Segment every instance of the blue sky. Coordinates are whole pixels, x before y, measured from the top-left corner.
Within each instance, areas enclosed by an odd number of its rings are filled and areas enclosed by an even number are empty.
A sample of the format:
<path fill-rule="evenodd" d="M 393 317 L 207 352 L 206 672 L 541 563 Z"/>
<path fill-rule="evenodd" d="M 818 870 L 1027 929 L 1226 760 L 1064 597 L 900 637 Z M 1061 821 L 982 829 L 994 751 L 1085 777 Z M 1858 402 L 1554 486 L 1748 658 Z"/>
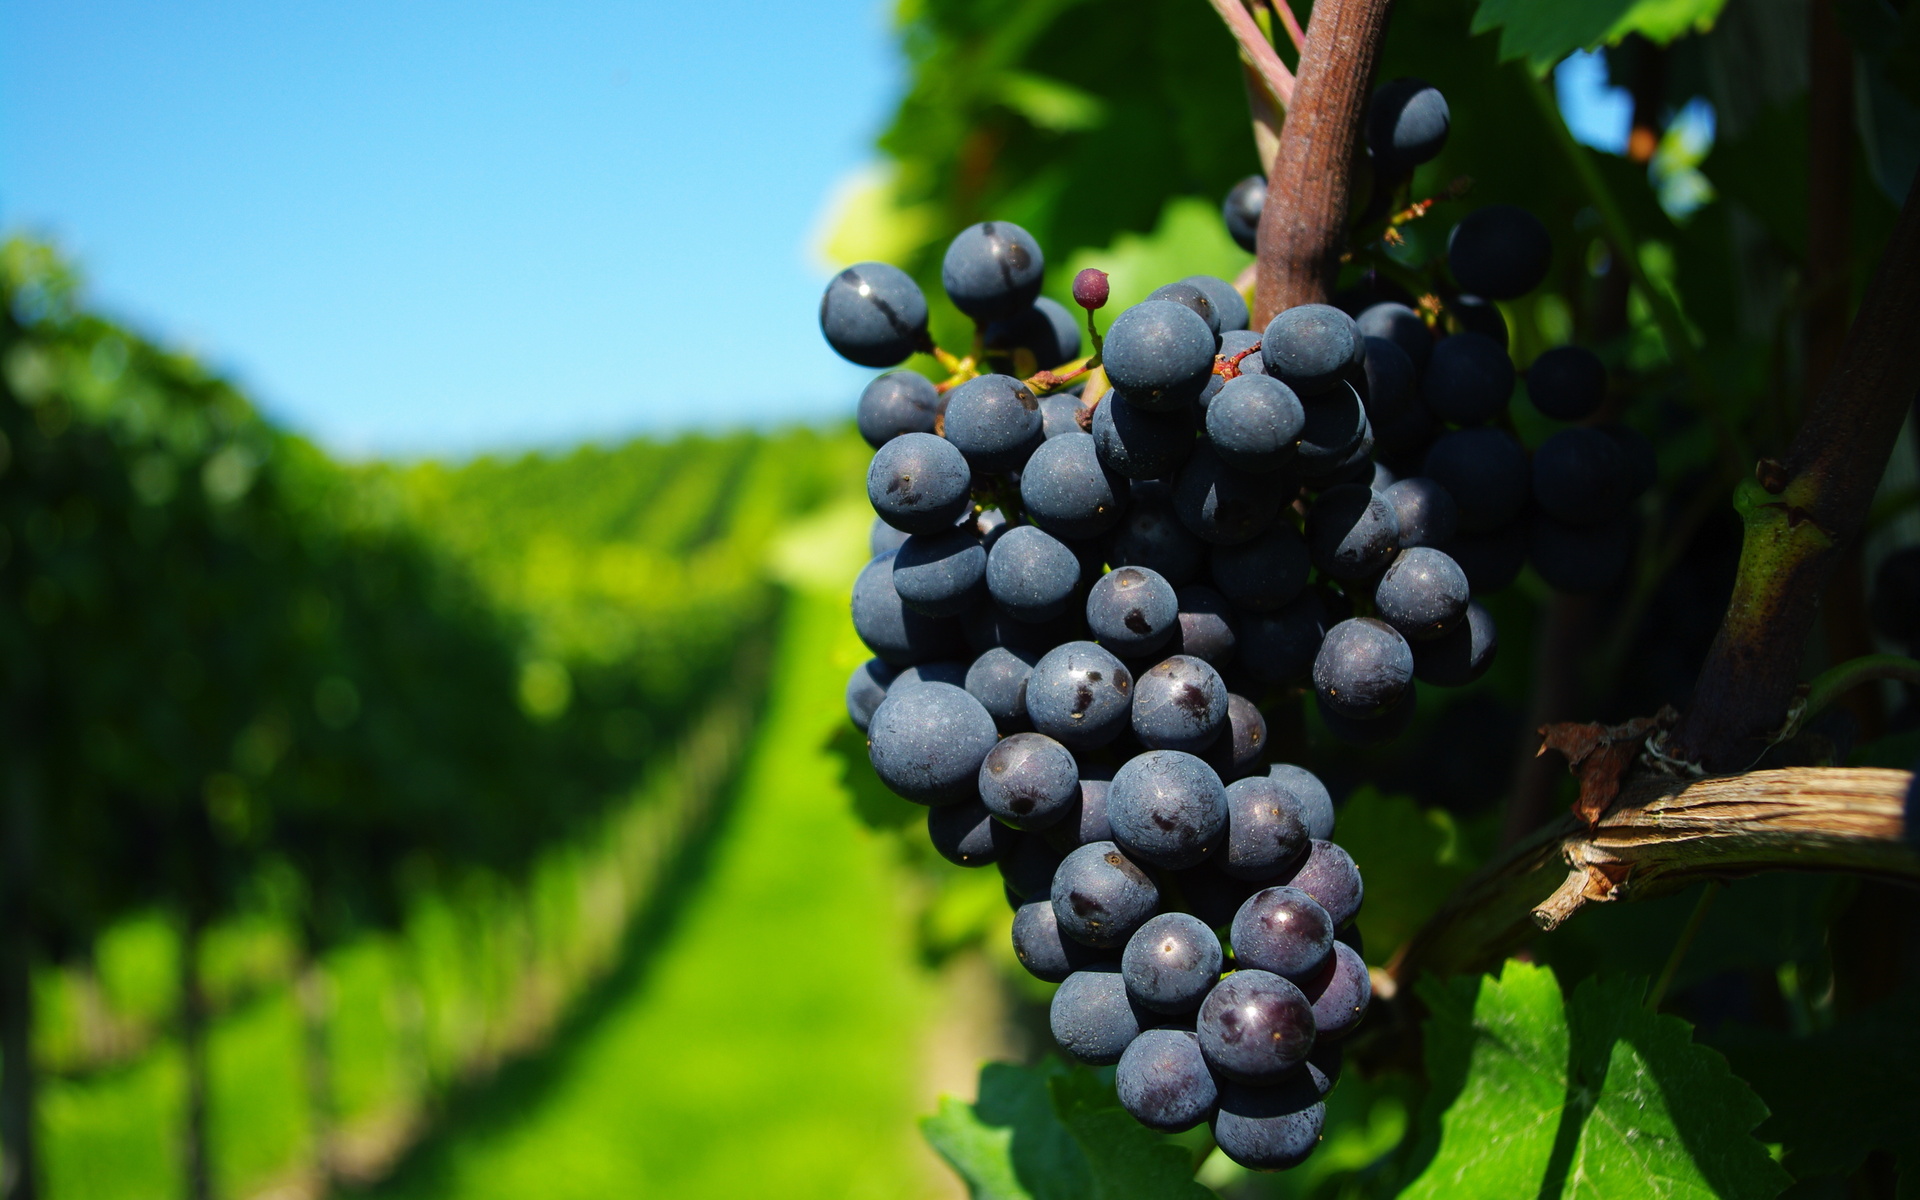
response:
<path fill-rule="evenodd" d="M 273 415 L 347 455 L 447 453 L 654 430 L 845 414 L 867 373 L 839 362 L 819 339 L 814 311 L 826 276 L 810 245 L 834 184 L 865 161 L 903 81 L 884 0 L 802 0 L 773 4 L 568 3 L 551 5 L 331 0 L 328 4 L 0 0 L 0 227 L 51 236 L 83 265 L 96 305 L 231 372 Z"/>

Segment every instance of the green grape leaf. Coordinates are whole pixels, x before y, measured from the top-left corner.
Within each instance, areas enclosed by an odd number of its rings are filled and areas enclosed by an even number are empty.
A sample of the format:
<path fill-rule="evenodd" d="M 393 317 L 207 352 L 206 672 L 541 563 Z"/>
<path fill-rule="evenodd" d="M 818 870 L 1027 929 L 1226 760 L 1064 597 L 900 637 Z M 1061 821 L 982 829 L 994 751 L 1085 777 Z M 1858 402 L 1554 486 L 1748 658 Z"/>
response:
<path fill-rule="evenodd" d="M 1692 1042 L 1690 1027 L 1678 1019 L 1649 1012 L 1641 1004 L 1638 980 L 1588 981 L 1566 1003 L 1551 969 L 1510 961 L 1500 976 L 1422 985 L 1429 1008 L 1427 1063 L 1433 1086 L 1415 1135 L 1411 1165 L 1418 1173 L 1401 1196 L 1519 1195 L 1597 1200 L 1642 1196 L 1750 1198 L 1774 1197 L 1790 1180 L 1750 1132 L 1766 1115 L 1766 1107 L 1715 1051 Z"/>
<path fill-rule="evenodd" d="M 1370 963 L 1383 964 L 1428 919 L 1476 865 L 1454 818 L 1444 808 L 1423 809 L 1407 796 L 1384 794 L 1368 786 L 1358 789 L 1340 810 L 1336 838 L 1358 865 L 1367 884 L 1366 902 L 1357 920 Z"/>
<path fill-rule="evenodd" d="M 921 1122 L 929 1143 L 963 1177 L 974 1200 L 1204 1200 L 1214 1194 L 1194 1181 L 1195 1166 L 1187 1152 L 1134 1122 L 1118 1105 L 1110 1082 L 1099 1072 L 1050 1060 L 1030 1068 L 995 1062 L 981 1069 L 978 1100 L 972 1105 L 944 1096 L 936 1113 Z"/>
<path fill-rule="evenodd" d="M 1084 1152 L 1093 1176 L 1093 1188 L 1085 1194 L 1092 1200 L 1204 1200 L 1215 1193 L 1194 1181 L 1195 1163 L 1186 1151 L 1140 1125 L 1119 1106 L 1111 1085 L 1093 1072 L 1083 1070 L 1056 1076 L 1049 1081 L 1056 1113 Z"/>
<path fill-rule="evenodd" d="M 1525 59 L 1532 69 L 1542 74 L 1573 50 L 1615 43 L 1636 32 L 1661 45 L 1689 32 L 1709 29 L 1726 0 L 1553 0 L 1552 4 L 1531 0 L 1481 0 L 1471 26 L 1473 33 L 1500 30 L 1500 59 Z"/>

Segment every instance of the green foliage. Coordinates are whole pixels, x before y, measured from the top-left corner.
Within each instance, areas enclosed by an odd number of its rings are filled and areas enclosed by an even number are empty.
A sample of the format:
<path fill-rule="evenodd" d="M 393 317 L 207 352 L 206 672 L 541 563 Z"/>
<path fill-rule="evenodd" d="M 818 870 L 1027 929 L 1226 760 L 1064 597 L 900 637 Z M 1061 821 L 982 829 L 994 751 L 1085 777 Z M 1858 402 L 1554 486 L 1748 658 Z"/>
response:
<path fill-rule="evenodd" d="M 1408 1197 L 1462 1195 L 1770 1197 L 1790 1181 L 1749 1131 L 1767 1115 L 1765 1107 L 1715 1051 L 1695 1044 L 1684 1021 L 1649 1012 L 1640 1004 L 1641 984 L 1631 980 L 1587 980 L 1564 1002 L 1553 971 L 1513 961 L 1498 975 L 1426 983 L 1420 991 L 1432 1014 L 1427 1024 L 1427 1069 L 1432 1086 L 1410 1150 Z"/>
<path fill-rule="evenodd" d="M 1431 916 L 1445 897 L 1468 876 L 1476 864 L 1455 818 L 1441 808 L 1423 810 L 1408 797 L 1386 795 L 1372 788 L 1361 788 L 1339 810 L 1336 839 L 1353 857 L 1367 885 L 1366 903 L 1357 919 L 1369 961 L 1383 964 Z"/>
<path fill-rule="evenodd" d="M 976 1102 L 970 1104 L 943 1096 L 938 1111 L 921 1122 L 929 1142 L 962 1175 L 974 1200 L 1193 1200 L 1213 1194 L 1193 1180 L 1194 1163 L 1187 1151 L 1139 1125 L 1120 1108 L 1107 1073 L 1079 1066 L 1069 1068 L 1050 1058 L 1034 1068 L 992 1062 L 982 1069 Z"/>
<path fill-rule="evenodd" d="M 1573 50 L 1617 43 L 1635 33 L 1661 44 L 1689 33 L 1709 30 L 1727 0 L 1557 0 L 1553 3 L 1536 3 L 1525 0 L 1480 0 L 1471 28 L 1475 33 L 1499 29 L 1501 60 L 1524 59 L 1533 70 L 1543 73 Z"/>

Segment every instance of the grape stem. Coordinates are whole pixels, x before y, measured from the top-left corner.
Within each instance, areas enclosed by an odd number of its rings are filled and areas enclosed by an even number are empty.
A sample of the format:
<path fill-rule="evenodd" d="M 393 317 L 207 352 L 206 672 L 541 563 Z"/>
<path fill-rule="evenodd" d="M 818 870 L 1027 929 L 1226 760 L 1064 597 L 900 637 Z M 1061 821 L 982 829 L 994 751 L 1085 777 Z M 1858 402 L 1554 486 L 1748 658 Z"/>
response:
<path fill-rule="evenodd" d="M 1283 108 L 1291 103 L 1296 84 L 1295 76 L 1286 66 L 1241 0 L 1208 0 L 1233 35 L 1245 61 L 1250 64 L 1263 84 Z"/>
<path fill-rule="evenodd" d="M 1787 721 L 1770 740 L 1776 744 L 1794 737 L 1807 723 L 1833 703 L 1840 695 L 1861 684 L 1890 680 L 1920 686 L 1920 661 L 1895 654 L 1871 654 L 1858 657 L 1830 668 L 1813 679 L 1807 686 L 1805 695 L 1796 699 L 1789 708 Z"/>
<path fill-rule="evenodd" d="M 1304 49 L 1305 34 L 1286 0 L 1265 0 L 1266 5 L 1285 30 L 1297 54 Z"/>

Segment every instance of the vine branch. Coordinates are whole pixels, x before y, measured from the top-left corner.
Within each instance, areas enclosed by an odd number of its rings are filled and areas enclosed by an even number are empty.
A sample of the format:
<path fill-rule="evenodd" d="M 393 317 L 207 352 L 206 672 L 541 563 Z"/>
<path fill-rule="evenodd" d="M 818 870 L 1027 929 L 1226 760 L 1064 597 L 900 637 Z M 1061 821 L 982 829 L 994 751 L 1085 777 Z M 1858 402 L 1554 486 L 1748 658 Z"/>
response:
<path fill-rule="evenodd" d="M 1246 8 L 1237 0 L 1208 0 L 1234 36 L 1242 54 L 1282 107 L 1291 103 L 1296 83 L 1294 74 L 1287 68 L 1275 49 Z"/>
<path fill-rule="evenodd" d="M 1695 780 L 1652 779 L 1631 785 L 1591 830 L 1569 814 L 1508 851 L 1468 880 L 1385 968 L 1395 985 L 1407 984 L 1422 971 L 1449 974 L 1491 966 L 1536 933 L 1556 929 L 1587 905 L 1669 894 L 1698 881 L 1732 879 L 1767 870 L 1835 870 L 1920 884 L 1920 854 L 1903 841 L 1903 803 L 1912 775 L 1904 771 L 1857 768 L 1793 768 Z"/>

